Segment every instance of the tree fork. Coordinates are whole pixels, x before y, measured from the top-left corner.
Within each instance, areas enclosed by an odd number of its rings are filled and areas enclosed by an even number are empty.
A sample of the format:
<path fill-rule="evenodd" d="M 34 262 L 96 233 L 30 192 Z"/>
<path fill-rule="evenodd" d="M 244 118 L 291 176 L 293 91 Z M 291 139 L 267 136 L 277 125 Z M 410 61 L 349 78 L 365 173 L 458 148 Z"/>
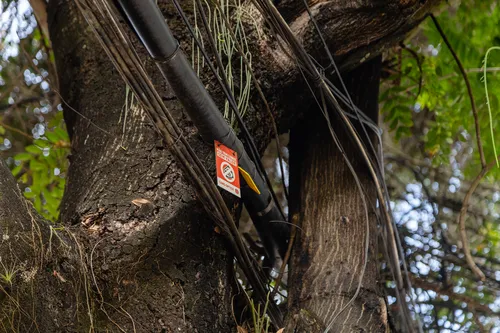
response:
<path fill-rule="evenodd" d="M 125 86 L 71 0 L 55 0 L 48 3 L 48 23 L 61 84 L 57 92 L 64 100 L 64 113 L 72 145 L 67 183 L 61 209 L 61 220 L 65 230 L 51 236 L 51 226 L 38 216 L 24 200 L 5 164 L 0 165 L 0 256 L 9 271 L 23 261 L 29 268 L 43 266 L 28 284 L 0 284 L 0 324 L 12 317 L 1 310 L 14 309 L 17 328 L 22 332 L 75 332 L 92 328 L 96 331 L 173 331 L 226 332 L 234 328 L 231 312 L 231 282 L 232 257 L 226 253 L 222 237 L 213 231 L 213 227 L 178 168 L 139 108 L 131 107 L 124 122 Z M 338 66 L 352 68 L 397 41 L 420 22 L 435 0 L 390 0 L 386 6 L 369 7 L 370 3 L 382 3 L 374 0 L 358 1 L 310 1 L 310 6 L 330 6 L 314 9 L 327 41 L 336 51 L 335 57 L 346 57 Z M 312 188 L 310 192 L 296 193 L 291 207 L 300 215 L 306 230 L 312 232 L 309 216 L 321 217 L 320 211 L 346 219 L 332 220 L 331 227 L 322 219 L 317 219 L 323 228 L 317 231 L 344 230 L 342 235 L 352 236 L 351 243 L 341 238 L 343 254 L 359 269 L 364 238 L 345 229 L 363 230 L 359 200 L 340 208 L 338 203 L 360 195 L 341 177 L 350 175 L 332 143 L 319 148 L 320 138 L 308 138 L 302 126 L 304 142 L 295 144 L 295 160 L 302 156 L 331 172 L 318 175 L 318 179 L 335 180 L 334 186 L 321 188 L 307 176 L 320 169 L 302 163 L 292 166 L 292 178 L 304 171 L 304 177 L 291 185 L 298 189 Z M 284 117 L 292 123 L 310 99 L 294 63 L 286 59 L 272 39 L 257 39 L 255 32 L 247 36 L 256 55 L 252 63 L 273 111 L 283 130 L 289 129 Z M 379 323 L 384 326 L 385 307 L 375 287 L 376 270 L 369 265 L 362 292 L 348 318 L 349 310 L 344 314 L 350 323 L 353 312 L 360 314 L 365 327 Z M 347 293 L 332 299 L 318 297 L 307 282 L 303 288 L 291 285 L 291 308 L 296 315 L 301 307 L 312 314 L 315 309 L 312 305 L 327 305 L 348 300 L 356 284 L 346 287 L 325 274 L 330 284 L 329 292 L 343 291 Z M 153 78 L 165 93 L 165 100 L 201 158 L 212 166 L 213 151 L 199 140 L 194 129 L 160 76 L 153 73 Z M 259 109 L 259 100 L 255 98 L 251 100 L 256 106 L 247 113 L 247 123 L 259 149 L 265 147 L 271 137 L 271 127 Z M 300 37 L 316 49 L 319 41 L 304 12 L 299 10 L 290 23 Z M 307 252 L 292 261 L 292 281 L 308 273 L 301 265 L 320 269 L 319 261 Z M 190 40 L 173 7 L 159 0 L 162 12 L 172 20 L 176 37 L 187 45 Z M 303 201 L 317 190 L 344 196 L 336 198 L 337 206 L 331 208 L 327 198 L 318 201 L 318 210 Z M 32 227 L 39 228 L 37 243 L 44 244 L 45 260 L 39 259 L 40 253 L 19 240 L 32 235 Z M 347 272 L 344 266 L 332 267 L 344 281 L 357 271 Z M 297 229 L 296 255 L 308 236 Z M 355 13 L 369 18 L 375 16 L 368 30 Z M 370 308 L 378 314 L 368 325 L 364 319 Z M 132 203 L 137 198 L 151 202 L 141 209 Z M 372 220 L 370 249 L 374 249 L 375 224 Z M 22 282 L 23 275 L 24 269 L 16 273 L 14 282 Z M 369 182 L 362 165 L 357 165 L 363 180 Z M 310 298 L 300 297 L 308 288 L 313 293 Z M 321 162 L 321 149 L 331 158 Z M 18 231 L 26 232 L 23 238 L 14 237 Z M 298 126 L 292 133 L 296 137 L 301 130 Z M 19 297 L 11 299 L 13 289 Z M 152 69 L 153 65 L 146 61 L 146 68 Z M 332 139 L 324 133 L 325 143 Z M 373 282 L 368 281 L 369 274 L 373 274 Z M 283 0 L 283 6 L 293 1 Z M 308 143 L 314 144 L 308 153 Z M 356 33 L 362 27 L 363 35 Z"/>

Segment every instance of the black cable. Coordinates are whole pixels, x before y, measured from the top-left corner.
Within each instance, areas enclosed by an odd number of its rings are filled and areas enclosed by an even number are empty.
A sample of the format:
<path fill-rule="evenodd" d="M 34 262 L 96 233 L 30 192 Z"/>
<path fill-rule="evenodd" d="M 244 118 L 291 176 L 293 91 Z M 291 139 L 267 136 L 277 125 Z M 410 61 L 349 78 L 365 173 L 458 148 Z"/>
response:
<path fill-rule="evenodd" d="M 152 0 L 117 0 L 118 5 L 122 8 L 127 22 L 136 32 L 143 43 L 152 43 L 147 48 L 163 76 L 167 80 L 204 140 L 210 142 L 218 141 L 237 152 L 240 166 L 249 173 L 260 193 L 255 191 L 245 182 L 241 189 L 243 201 L 265 246 L 269 259 L 273 265 L 281 265 L 281 257 L 286 253 L 289 228 L 285 225 L 268 223 L 272 220 L 283 220 L 283 215 L 279 208 L 274 202 L 271 189 L 267 185 L 255 164 L 246 152 L 241 142 L 226 121 L 202 82 L 192 68 L 184 53 L 180 48 L 158 7 Z M 162 43 L 162 41 L 170 45 L 155 45 L 155 43 Z M 256 162 L 261 162 L 258 158 Z"/>
<path fill-rule="evenodd" d="M 234 112 L 238 122 L 247 141 L 252 159 L 256 165 L 259 172 L 265 180 L 274 201 L 284 221 L 286 219 L 276 194 L 272 188 L 272 184 L 262 164 L 258 150 L 248 129 L 242 117 L 236 102 L 230 90 L 227 78 L 223 75 L 219 76 L 208 55 L 205 49 L 197 37 L 195 32 L 179 3 L 177 0 L 172 0 L 173 3 L 199 49 L 207 62 L 209 68 L 214 75 L 218 83 L 221 87 Z M 215 49 L 214 54 L 218 66 L 223 72 L 224 68 L 220 56 Z M 215 48 L 215 43 L 211 34 L 207 33 L 210 42 Z M 206 17 L 204 12 L 200 12 L 202 18 L 206 23 Z"/>
<path fill-rule="evenodd" d="M 213 53 L 216 58 L 217 63 L 219 67 L 223 72 L 224 68 L 221 57 L 217 50 L 213 36 L 208 22 L 207 21 L 206 13 L 200 0 L 196 0 L 197 6 L 201 16 L 204 27 L 208 36 L 211 48 Z M 283 159 L 281 155 L 279 142 L 278 131 L 265 97 L 261 94 L 261 99 L 262 99 L 270 115 L 273 126 L 277 148 L 277 153 L 281 174 L 281 178 L 283 186 L 285 197 L 288 203 L 289 199 L 288 191 L 285 180 L 285 174 L 283 164 Z M 258 83 L 253 74 L 251 66 L 246 62 L 246 58 L 242 51 L 240 48 L 237 48 L 248 69 L 251 73 L 251 76 L 257 89 L 260 93 L 261 91 L 258 86 Z M 226 85 L 229 90 L 229 85 L 225 76 L 223 76 Z M 275 201 L 277 200 L 276 195 L 272 193 Z M 227 27 L 230 32 L 232 31 L 230 26 Z M 284 213 L 281 210 L 281 206 L 279 206 L 281 212 L 284 217 Z M 238 45 L 238 41 L 234 40 L 235 44 Z M 267 185 L 271 187 L 269 181 Z M 262 166 L 264 174 L 265 170 Z"/>

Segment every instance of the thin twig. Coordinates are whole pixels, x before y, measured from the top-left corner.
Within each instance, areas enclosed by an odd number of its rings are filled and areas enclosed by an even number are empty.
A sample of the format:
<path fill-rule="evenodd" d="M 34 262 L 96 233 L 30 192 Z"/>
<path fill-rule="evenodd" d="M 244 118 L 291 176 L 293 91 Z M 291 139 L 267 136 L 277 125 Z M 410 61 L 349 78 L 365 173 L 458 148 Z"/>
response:
<path fill-rule="evenodd" d="M 430 16 L 444 41 L 454 58 L 461 72 L 467 87 L 473 114 L 476 133 L 477 144 L 482 168 L 480 172 L 472 183 L 464 198 L 460 212 L 457 220 L 459 227 L 463 250 L 467 262 L 470 268 L 477 278 L 484 282 L 485 276 L 474 261 L 470 251 L 470 247 L 468 242 L 465 224 L 465 218 L 467 214 L 470 199 L 476 189 L 481 181 L 490 169 L 495 165 L 495 161 L 490 163 L 487 166 L 481 140 L 478 114 L 469 79 L 465 70 L 462 64 L 434 15 L 430 13 Z"/>
<path fill-rule="evenodd" d="M 400 47 L 410 53 L 415 59 L 416 60 L 420 75 L 419 78 L 418 88 L 417 97 L 420 95 L 422 87 L 423 81 L 423 76 L 422 63 L 420 58 L 418 54 L 412 49 L 408 47 L 402 42 L 400 43 Z"/>
<path fill-rule="evenodd" d="M 450 79 L 455 77 L 459 75 L 455 72 L 437 78 L 438 82 L 439 81 Z M 481 68 L 469 68 L 464 70 L 468 73 L 483 73 L 485 69 Z M 490 67 L 492 68 L 487 68 L 486 71 L 487 72 L 495 73 L 500 72 L 500 67 Z M 417 85 L 413 85 L 408 87 L 407 89 L 402 92 L 406 93 L 414 89 L 419 87 L 418 83 Z"/>
<path fill-rule="evenodd" d="M 482 281 L 486 280 L 485 279 L 485 275 L 475 263 L 471 254 L 469 244 L 467 237 L 465 222 L 465 218 L 467 214 L 470 199 L 473 194 L 483 178 L 487 173 L 496 163 L 496 161 L 491 161 L 487 166 L 483 168 L 473 181 L 466 194 L 462 203 L 462 207 L 459 214 L 457 221 L 459 227 L 463 250 L 466 260 L 470 268 L 476 276 L 478 278 Z"/>
<path fill-rule="evenodd" d="M 9 103 L 4 104 L 0 104 L 0 111 L 4 111 L 8 110 L 28 104 L 38 102 L 46 97 L 44 96 L 34 96 L 30 97 L 27 97 L 20 100 L 12 104 L 7 104 Z"/>
<path fill-rule="evenodd" d="M 1 126 L 10 131 L 12 131 L 22 135 L 23 136 L 31 140 L 35 139 L 30 135 L 16 128 L 10 126 L 6 124 L 2 121 L 0 119 L 0 126 Z"/>
<path fill-rule="evenodd" d="M 61 100 L 65 106 L 66 105 L 69 109 L 69 110 L 75 113 L 81 117 L 85 120 L 91 125 L 98 129 L 100 131 L 109 136 L 111 136 L 111 133 L 99 126 L 89 118 L 71 106 L 62 96 L 58 90 L 53 88 L 54 89 L 52 89 Z"/>
<path fill-rule="evenodd" d="M 481 164 L 483 169 L 486 167 L 486 161 L 482 145 L 480 133 L 480 128 L 478 118 L 478 114 L 471 86 L 466 72 L 461 62 L 441 27 L 438 22 L 435 16 L 431 12 L 430 16 L 434 23 L 437 29 L 455 60 L 455 61 L 458 66 L 466 84 L 471 105 L 474 119 L 476 133 L 476 137 Z"/>
<path fill-rule="evenodd" d="M 483 72 L 484 86 L 486 97 L 486 103 L 488 111 L 491 137 L 494 154 L 496 158 L 496 163 L 500 168 L 500 163 L 498 157 L 496 149 L 495 139 L 493 125 L 493 120 L 489 95 L 487 80 L 487 62 L 489 53 L 493 50 L 500 50 L 500 46 L 493 46 L 488 49 L 485 55 L 484 59 Z"/>

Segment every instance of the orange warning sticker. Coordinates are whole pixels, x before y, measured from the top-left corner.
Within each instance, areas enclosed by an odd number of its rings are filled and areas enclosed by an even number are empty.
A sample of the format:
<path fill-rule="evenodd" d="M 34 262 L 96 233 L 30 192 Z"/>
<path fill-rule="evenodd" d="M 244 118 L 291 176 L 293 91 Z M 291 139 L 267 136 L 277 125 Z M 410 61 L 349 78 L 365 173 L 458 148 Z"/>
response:
<path fill-rule="evenodd" d="M 238 197 L 241 197 L 240 184 L 238 168 L 238 158 L 236 152 L 217 141 L 215 141 L 216 164 L 217 174 L 217 185 L 222 188 Z"/>

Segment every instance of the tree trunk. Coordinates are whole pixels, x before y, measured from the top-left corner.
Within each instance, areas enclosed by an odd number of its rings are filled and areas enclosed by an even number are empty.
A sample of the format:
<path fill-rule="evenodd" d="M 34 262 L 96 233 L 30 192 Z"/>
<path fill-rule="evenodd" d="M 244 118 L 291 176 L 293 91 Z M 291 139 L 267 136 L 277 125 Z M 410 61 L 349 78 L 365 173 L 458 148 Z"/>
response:
<path fill-rule="evenodd" d="M 60 87 L 58 91 L 64 102 L 64 114 L 72 145 L 66 190 L 61 206 L 61 220 L 58 226 L 43 220 L 24 199 L 3 162 L 0 168 L 0 330 L 20 332 L 234 332 L 232 311 L 233 259 L 227 251 L 223 237 L 214 231 L 214 227 L 173 158 L 141 108 L 131 100 L 121 79 L 72 1 L 53 0 L 48 3 L 48 23 L 57 65 Z M 358 193 L 341 158 L 321 123 L 318 110 L 312 110 L 305 125 L 295 128 L 291 172 L 293 192 L 292 211 L 297 213 L 302 223 L 294 250 L 293 269 L 290 282 L 292 319 L 304 308 L 323 324 L 352 296 L 363 260 L 365 222 Z M 312 11 L 327 29 L 323 32 L 343 68 L 354 68 L 397 41 L 420 22 L 435 0 L 349 1 L 310 1 Z M 248 36 L 253 55 L 253 65 L 280 128 L 285 132 L 312 100 L 292 61 L 287 59 L 273 38 L 259 39 L 256 28 Z M 377 266 L 371 260 L 364 277 L 361 296 L 336 320 L 335 331 L 356 329 L 356 325 L 370 332 L 386 329 L 386 309 L 376 284 Z M 144 62 L 165 102 L 208 170 L 214 171 L 212 146 L 200 140 L 169 87 L 155 71 L 155 66 L 144 57 Z M 258 147 L 263 149 L 272 137 L 272 126 L 256 93 L 245 119 Z M 314 35 L 305 9 L 294 6 L 293 15 L 286 15 L 291 26 L 311 51 L 319 50 L 319 37 Z M 188 51 L 190 39 L 169 1 L 158 1 L 182 47 Z M 375 224 L 370 220 L 370 259 L 375 257 Z M 365 186 L 370 182 L 361 162 L 354 162 Z M 363 30 L 365 20 L 374 15 L 379 19 L 370 21 L 373 34 Z M 364 106 L 376 117 L 376 98 Z M 279 8 L 286 14 L 292 1 L 283 1 Z M 323 281 L 311 278 L 313 272 L 323 275 Z M 236 212 L 238 203 L 228 202 Z M 266 33 L 266 24 L 257 20 Z M 352 87 L 362 87 L 358 80 Z M 322 267 L 320 260 L 330 264 Z"/>
<path fill-rule="evenodd" d="M 291 131 L 290 152 L 290 212 L 298 227 L 289 281 L 289 330 L 295 329 L 299 332 L 323 332 L 335 318 L 330 332 L 384 332 L 388 331 L 387 310 L 384 299 L 377 284 L 379 267 L 377 261 L 377 228 L 374 210 L 376 194 L 372 179 L 362 158 L 338 121 L 332 121 L 334 129 L 356 173 L 368 199 L 369 221 L 366 220 L 365 207 L 354 178 L 341 153 L 334 142 L 322 113 L 314 105 L 308 115 Z M 378 97 L 381 57 L 376 57 L 345 75 L 346 86 L 355 104 L 377 123 Z M 361 291 L 354 301 L 350 302 L 358 286 L 360 276 L 362 280 Z M 366 244 L 368 222 L 369 226 L 368 244 Z M 364 255 L 368 246 L 368 258 Z M 367 260 L 366 270 L 362 269 Z"/>
<path fill-rule="evenodd" d="M 125 86 L 73 2 L 51 0 L 49 7 L 54 49 L 59 73 L 63 73 L 61 79 L 61 93 L 67 105 L 65 115 L 72 141 L 71 161 L 66 191 L 61 206 L 61 218 L 64 223 L 74 225 L 85 239 L 85 248 L 93 251 L 93 273 L 97 278 L 92 285 L 99 294 L 96 300 L 99 308 L 106 311 L 113 321 L 103 317 L 102 326 L 97 330 L 116 330 L 118 326 L 128 332 L 135 330 L 146 332 L 226 332 L 232 328 L 229 273 L 232 260 L 225 250 L 223 238 L 213 231 L 214 226 L 197 200 L 194 192 L 183 178 L 180 170 L 141 108 L 136 104 L 127 110 L 124 106 L 126 102 Z M 178 104 L 174 100 L 169 106 L 199 154 L 201 160 L 211 160 L 211 149 L 199 140 L 192 125 L 182 114 Z M 154 77 L 159 86 L 164 86 L 157 73 Z M 162 88 L 166 96 L 172 95 L 171 90 Z"/>

